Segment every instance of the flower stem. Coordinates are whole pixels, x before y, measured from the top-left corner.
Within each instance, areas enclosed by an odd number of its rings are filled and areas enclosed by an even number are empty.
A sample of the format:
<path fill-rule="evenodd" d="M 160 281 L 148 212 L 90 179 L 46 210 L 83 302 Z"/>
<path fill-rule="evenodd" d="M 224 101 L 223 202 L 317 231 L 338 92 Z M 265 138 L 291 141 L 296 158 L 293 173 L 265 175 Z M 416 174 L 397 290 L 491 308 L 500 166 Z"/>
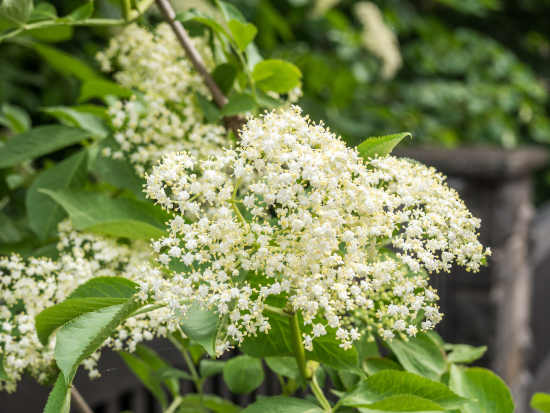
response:
<path fill-rule="evenodd" d="M 290 319 L 290 324 L 292 335 L 292 344 L 294 353 L 297 363 L 301 378 L 305 383 L 309 379 L 306 367 L 306 363 L 305 350 L 303 344 L 299 322 L 298 314 L 296 312 L 292 312 Z"/>
<path fill-rule="evenodd" d="M 80 413 L 93 413 L 93 411 L 79 392 L 74 385 L 71 388 L 71 394 L 72 398 L 76 405 L 77 409 Z"/>
<path fill-rule="evenodd" d="M 163 413 L 174 413 L 182 402 L 184 400 L 180 397 L 182 396 L 177 396 L 172 402 L 165 412 Z"/>
<path fill-rule="evenodd" d="M 323 408 L 325 412 L 330 413 L 333 411 L 331 406 L 329 402 L 326 398 L 317 380 L 315 373 L 312 374 L 312 379 L 310 385 L 311 388 L 314 395 Z"/>

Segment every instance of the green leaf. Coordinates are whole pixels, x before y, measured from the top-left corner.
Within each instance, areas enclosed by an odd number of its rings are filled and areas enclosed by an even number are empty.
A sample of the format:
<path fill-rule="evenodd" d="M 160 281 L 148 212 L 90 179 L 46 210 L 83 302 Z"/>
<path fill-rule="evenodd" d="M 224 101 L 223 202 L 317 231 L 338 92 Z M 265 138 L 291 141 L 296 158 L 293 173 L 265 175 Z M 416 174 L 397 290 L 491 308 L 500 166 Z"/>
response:
<path fill-rule="evenodd" d="M 159 371 L 171 368 L 168 363 L 159 356 L 155 351 L 148 347 L 141 344 L 137 346 L 135 353 L 140 359 L 147 363 L 151 370 L 154 375 L 159 378 L 168 389 L 174 398 L 179 394 L 179 383 L 176 377 L 163 377 L 158 374 Z"/>
<path fill-rule="evenodd" d="M 84 184 L 86 177 L 86 151 L 80 151 L 52 167 L 40 173 L 33 182 L 26 195 L 26 205 L 29 222 L 29 226 L 42 241 L 52 236 L 56 233 L 58 223 L 66 216 L 64 209 L 47 195 L 38 191 L 41 189 L 57 190 L 81 186 Z"/>
<path fill-rule="evenodd" d="M 74 33 L 74 30 L 72 26 L 64 25 L 60 25 L 56 26 L 46 27 L 27 30 L 24 35 L 28 35 L 39 41 L 44 42 L 52 43 L 65 41 L 71 39 Z"/>
<path fill-rule="evenodd" d="M 42 413 L 70 413 L 71 395 L 70 388 L 65 381 L 62 373 L 59 374 L 53 388 L 50 393 L 45 407 Z"/>
<path fill-rule="evenodd" d="M 22 25 L 28 21 L 31 15 L 33 8 L 33 0 L 3 0 L 0 9 L 0 17 L 3 17 L 17 24 L 18 25 Z"/>
<path fill-rule="evenodd" d="M 256 107 L 256 103 L 254 99 L 251 95 L 244 93 L 236 93 L 231 96 L 228 101 L 226 105 L 222 108 L 221 113 L 224 116 L 231 116 L 248 112 L 253 111 Z"/>
<path fill-rule="evenodd" d="M 463 344 L 457 344 L 455 345 L 448 345 L 447 349 L 451 351 L 447 358 L 448 362 L 453 363 L 470 363 L 481 358 L 485 353 L 488 347 L 484 346 L 480 347 L 475 347 Z"/>
<path fill-rule="evenodd" d="M 162 387 L 160 379 L 153 374 L 153 371 L 149 365 L 143 360 L 132 354 L 122 351 L 119 354 L 129 368 L 140 380 L 143 384 L 155 397 L 160 403 L 164 410 L 167 405 L 167 397 Z"/>
<path fill-rule="evenodd" d="M 79 316 L 68 322 L 60 328 L 56 335 L 56 343 L 54 353 L 55 359 L 59 368 L 62 372 L 67 384 L 71 383 L 78 367 L 80 363 L 98 349 L 113 332 L 116 327 L 141 305 L 129 299 L 125 304 L 121 304 L 103 308 L 96 311 L 86 313 Z"/>
<path fill-rule="evenodd" d="M 373 407 L 371 404 L 384 401 L 391 397 L 402 395 L 417 397 L 435 404 L 438 408 L 434 410 L 452 409 L 461 407 L 467 400 L 454 393 L 444 384 L 424 378 L 415 374 L 403 371 L 391 370 L 384 370 L 369 377 L 360 383 L 356 389 L 351 393 L 343 397 L 341 403 L 346 406 L 357 407 L 363 407 L 375 410 L 393 410 L 388 408 Z M 408 405 L 404 404 L 401 410 L 397 410 L 397 405 L 394 406 L 394 411 L 416 411 L 431 410 L 427 408 L 416 410 L 406 410 Z M 392 401 L 388 401 L 387 406 L 394 403 Z"/>
<path fill-rule="evenodd" d="M 15 133 L 22 133 L 30 129 L 31 125 L 31 121 L 30 117 L 25 110 L 17 106 L 4 103 L 1 108 L 0 113 L 0 123 Z"/>
<path fill-rule="evenodd" d="M 95 98 L 104 98 L 108 96 L 113 96 L 121 98 L 127 98 L 133 95 L 133 91 L 109 80 L 94 78 L 88 78 L 90 79 L 85 79 L 80 92 L 79 102 L 83 102 Z"/>
<path fill-rule="evenodd" d="M 202 308 L 197 304 L 193 304 L 184 316 L 180 325 L 182 330 L 188 338 L 200 344 L 207 352 L 210 356 L 215 357 L 215 343 L 219 320 L 218 316 L 215 312 Z"/>
<path fill-rule="evenodd" d="M 412 135 L 408 132 L 401 133 L 376 137 L 369 137 L 357 146 L 358 153 L 366 160 L 378 156 L 385 156 L 390 154 L 397 144 L 407 137 L 412 137 Z"/>
<path fill-rule="evenodd" d="M 34 7 L 30 16 L 29 21 L 35 21 L 55 19 L 57 18 L 57 12 L 55 8 L 51 3 L 41 2 Z"/>
<path fill-rule="evenodd" d="M 392 360 L 387 358 L 376 357 L 374 358 L 367 358 L 363 363 L 363 367 L 366 372 L 370 375 L 375 374 L 383 370 L 403 370 L 401 366 Z"/>
<path fill-rule="evenodd" d="M 252 74 L 253 78 L 256 83 L 256 86 L 265 91 L 273 91 L 279 93 L 284 93 L 288 92 L 300 84 L 300 80 L 302 75 L 299 69 L 291 63 L 281 60 L 271 59 L 261 61 L 255 65 Z"/>
<path fill-rule="evenodd" d="M 85 230 L 111 236 L 135 239 L 149 239 L 164 236 L 164 226 L 163 221 L 166 217 L 160 210 L 146 202 L 121 198 L 114 199 L 100 193 L 82 192 L 72 192 L 65 190 L 54 191 L 42 190 L 42 192 L 50 196 L 64 208 L 69 215 L 74 226 L 78 230 Z"/>
<path fill-rule="evenodd" d="M 202 111 L 206 119 L 210 123 L 216 123 L 222 116 L 220 109 L 212 102 L 199 93 L 195 93 L 195 96 L 197 103 Z"/>
<path fill-rule="evenodd" d="M 221 11 L 226 21 L 235 20 L 244 23 L 246 22 L 246 20 L 240 11 L 233 5 L 227 2 L 217 0 L 217 4 Z"/>
<path fill-rule="evenodd" d="M 266 357 L 265 361 L 269 368 L 279 375 L 295 380 L 299 380 L 300 374 L 295 357 L 285 356 L 279 357 Z"/>
<path fill-rule="evenodd" d="M 445 411 L 443 407 L 432 401 L 424 398 L 408 394 L 401 394 L 399 395 L 390 396 L 382 400 L 362 406 L 368 409 L 368 411 L 385 412 L 413 412 L 426 413 L 440 411 Z"/>
<path fill-rule="evenodd" d="M 225 361 L 204 359 L 200 361 L 199 369 L 201 377 L 208 377 L 216 375 L 222 373 L 224 366 L 226 363 Z"/>
<path fill-rule="evenodd" d="M 9 380 L 9 378 L 5 370 L 4 365 L 4 355 L 0 356 L 0 380 Z"/>
<path fill-rule="evenodd" d="M 249 23 L 244 23 L 234 19 L 228 20 L 228 26 L 231 33 L 234 41 L 240 51 L 245 51 L 246 47 L 252 42 L 255 37 L 257 33 L 257 28 L 253 24 Z"/>
<path fill-rule="evenodd" d="M 318 405 L 309 400 L 280 396 L 276 396 L 272 397 L 265 397 L 258 400 L 243 410 L 242 413 L 322 413 L 323 411 Z"/>
<path fill-rule="evenodd" d="M 223 368 L 223 378 L 228 387 L 233 393 L 240 394 L 246 394 L 252 392 L 261 385 L 264 379 L 264 373 L 261 361 L 259 359 L 244 355 L 241 355 L 233 358 L 226 362 Z"/>
<path fill-rule="evenodd" d="M 222 63 L 216 67 L 212 73 L 212 76 L 219 87 L 226 96 L 230 92 L 232 88 L 237 74 L 237 70 L 233 64 L 227 63 Z"/>
<path fill-rule="evenodd" d="M 52 107 L 43 108 L 42 111 L 56 118 L 63 124 L 70 126 L 77 127 L 81 129 L 89 131 L 92 135 L 100 138 L 104 138 L 108 135 L 109 131 L 102 119 L 92 114 L 74 110 L 73 108 L 62 106 L 54 106 Z"/>
<path fill-rule="evenodd" d="M 36 331 L 39 339 L 43 345 L 47 345 L 51 335 L 55 330 L 71 320 L 83 314 L 95 311 L 104 308 L 125 303 L 128 299 L 114 298 L 75 298 L 73 299 L 67 299 L 51 307 L 47 308 L 37 315 L 35 319 Z"/>
<path fill-rule="evenodd" d="M 464 405 L 461 409 L 461 413 L 512 413 L 514 410 L 514 403 L 510 391 L 504 382 L 496 375 L 487 369 L 479 368 L 463 368 L 452 364 L 450 374 L 450 388 L 461 396 L 474 400 Z"/>
<path fill-rule="evenodd" d="M 316 338 L 313 343 L 313 350 L 305 353 L 308 360 L 309 359 L 314 360 L 337 369 L 356 370 L 358 363 L 358 359 L 357 350 L 353 347 L 348 350 L 344 350 L 340 345 L 341 343 L 331 334 L 329 334 L 324 336 Z"/>
<path fill-rule="evenodd" d="M 89 132 L 83 130 L 60 125 L 50 125 L 46 126 L 39 126 L 21 134 L 15 136 L 8 140 L 4 145 L 0 147 L 0 168 L 4 168 L 14 166 L 23 161 L 35 158 L 55 151 L 62 148 L 75 144 L 84 140 L 90 136 Z"/>
<path fill-rule="evenodd" d="M 5 243 L 14 243 L 22 241 L 23 237 L 21 233 L 12 219 L 2 212 L 0 210 L 0 228 L 2 228 L 2 231 L 0 231 L 0 242 Z"/>
<path fill-rule="evenodd" d="M 67 299 L 51 307 L 47 308 L 37 315 L 35 321 L 38 338 L 46 346 L 50 336 L 55 330 L 63 325 L 67 322 L 85 313 L 95 311 L 102 308 L 125 303 L 139 290 L 138 285 L 127 279 L 119 277 L 96 277 L 83 284 L 78 287 L 69 295 Z"/>
<path fill-rule="evenodd" d="M 386 343 L 397 358 L 402 366 L 408 371 L 415 373 L 433 380 L 438 380 L 444 372 L 446 368 L 446 362 L 442 352 L 436 343 L 425 334 L 419 334 L 415 337 L 410 339 L 406 342 L 400 339 L 394 339 Z"/>
<path fill-rule="evenodd" d="M 99 298 L 103 297 L 110 298 L 117 298 L 128 299 L 130 298 L 139 291 L 139 286 L 131 280 L 121 277 L 115 277 L 104 276 L 100 277 L 95 277 L 76 288 L 67 298 Z"/>
<path fill-rule="evenodd" d="M 73 21 L 77 21 L 87 19 L 91 17 L 94 11 L 94 6 L 93 1 L 88 1 L 87 3 L 81 6 L 74 10 L 68 15 L 67 14 L 66 18 Z"/>
<path fill-rule="evenodd" d="M 221 25 L 214 19 L 203 14 L 196 10 L 190 10 L 176 14 L 176 19 L 183 23 L 187 22 L 192 21 L 199 23 L 213 30 L 217 34 L 223 37 L 229 38 L 229 35 L 222 25 Z"/>
<path fill-rule="evenodd" d="M 159 379 L 165 380 L 166 379 L 182 379 L 186 380 L 193 381 L 194 379 L 190 374 L 185 371 L 178 369 L 170 367 L 163 367 L 165 368 L 160 368 L 156 370 L 155 375 L 157 375 Z"/>
<path fill-rule="evenodd" d="M 288 317 L 276 314 L 270 314 L 269 317 L 271 328 L 268 334 L 259 333 L 258 335 L 246 337 L 241 346 L 241 351 L 251 356 L 261 358 L 273 356 L 293 356 L 290 326 L 288 321 Z"/>
<path fill-rule="evenodd" d="M 531 407 L 543 413 L 550 413 L 550 394 L 542 393 L 535 393 L 531 399 L 530 404 Z"/>
<path fill-rule="evenodd" d="M 178 410 L 178 413 L 195 413 L 203 411 L 205 407 L 215 413 L 236 413 L 242 411 L 239 407 L 229 401 L 213 395 L 207 394 L 202 395 L 196 394 L 188 394 L 183 396 L 181 405 L 182 409 Z M 183 410 L 187 408 L 187 410 Z"/>
<path fill-rule="evenodd" d="M 90 79 L 100 78 L 100 75 L 93 69 L 84 62 L 74 57 L 69 54 L 50 46 L 34 42 L 24 42 L 23 44 L 32 48 L 44 59 L 48 62 L 50 66 L 62 74 L 67 76 L 71 75 L 83 81 Z"/>

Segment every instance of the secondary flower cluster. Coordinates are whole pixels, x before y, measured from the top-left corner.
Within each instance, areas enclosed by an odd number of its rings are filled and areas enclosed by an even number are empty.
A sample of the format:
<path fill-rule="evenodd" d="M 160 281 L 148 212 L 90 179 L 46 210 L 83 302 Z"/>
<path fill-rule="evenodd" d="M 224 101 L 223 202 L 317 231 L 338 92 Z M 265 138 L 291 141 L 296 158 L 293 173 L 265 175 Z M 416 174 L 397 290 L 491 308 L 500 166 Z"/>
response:
<path fill-rule="evenodd" d="M 139 91 L 129 99 L 116 101 L 109 107 L 109 115 L 115 132 L 114 137 L 120 147 L 119 151 L 105 148 L 104 155 L 120 158 L 128 156 L 139 174 L 143 175 L 155 161 L 161 158 L 163 154 L 173 151 L 188 151 L 196 156 L 206 156 L 220 150 L 227 142 L 225 129 L 221 126 L 207 123 L 202 111 L 198 106 L 196 94 L 210 96 L 200 76 L 194 69 L 170 28 L 167 24 L 160 24 L 153 33 L 134 24 L 129 26 L 111 40 L 108 48 L 96 56 L 104 71 L 116 70 L 114 76 L 118 83 L 125 87 Z M 195 37 L 191 40 L 204 59 L 207 67 L 213 69 L 214 63 L 211 51 L 205 38 Z"/>
<path fill-rule="evenodd" d="M 45 346 L 39 341 L 35 328 L 35 318 L 41 311 L 62 301 L 81 284 L 94 277 L 120 275 L 138 282 L 143 282 L 144 278 L 156 275 L 154 271 L 149 270 L 148 261 L 150 250 L 146 243 L 135 243 L 131 245 L 124 245 L 115 240 L 91 234 L 85 234 L 74 231 L 66 220 L 59 225 L 60 241 L 58 247 L 59 255 L 58 259 L 40 258 L 24 259 L 15 254 L 9 257 L 0 257 L 1 302 L 0 307 L 0 354 L 7 380 L 0 381 L 0 388 L 10 391 L 15 391 L 17 383 L 24 372 L 28 372 L 40 382 L 47 380 L 50 373 L 54 372 L 54 353 L 55 339 L 51 339 L 49 345 Z M 160 309 L 127 320 L 105 344 L 114 348 L 133 351 L 138 343 L 159 336 L 164 336 L 175 329 L 168 309 Z M 92 377 L 99 375 L 96 365 L 99 351 L 83 363 Z"/>
<path fill-rule="evenodd" d="M 426 272 L 448 271 L 454 261 L 476 272 L 488 253 L 477 240 L 478 220 L 472 216 L 455 192 L 444 184 L 444 178 L 431 168 L 394 157 L 377 158 L 366 161 L 323 126 L 311 123 L 296 106 L 250 119 L 242 131 L 238 147 L 206 160 L 198 160 L 186 153 L 167 154 L 147 177 L 146 194 L 176 216 L 170 221 L 169 236 L 152 243 L 159 261 L 173 276 L 154 287 L 142 285 L 174 310 L 184 313 L 193 301 L 216 310 L 225 323 L 224 334 L 218 334 L 216 351 L 221 353 L 246 337 L 270 330 L 267 304 L 284 300 L 287 311 L 300 312 L 306 325 L 303 338 L 305 347 L 311 351 L 315 338 L 333 332 L 346 349 L 363 333 L 347 318 L 350 313 L 359 312 L 375 332 L 387 338 L 431 329 L 441 318 L 436 302 L 437 296 L 427 285 Z"/>

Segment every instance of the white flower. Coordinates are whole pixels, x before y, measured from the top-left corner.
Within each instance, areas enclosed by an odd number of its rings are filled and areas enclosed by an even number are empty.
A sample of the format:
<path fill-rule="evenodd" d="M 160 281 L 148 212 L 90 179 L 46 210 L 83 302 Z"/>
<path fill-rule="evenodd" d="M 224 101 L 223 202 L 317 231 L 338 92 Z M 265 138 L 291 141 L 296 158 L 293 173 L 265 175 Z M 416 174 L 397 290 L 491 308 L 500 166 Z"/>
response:
<path fill-rule="evenodd" d="M 222 318 L 238 307 L 240 319 L 232 317 L 231 331 L 220 335 L 220 349 L 239 342 L 268 323 L 269 312 L 264 311 L 265 300 L 272 296 L 285 297 L 288 311 L 301 312 L 305 326 L 304 337 L 326 335 L 325 325 L 333 329 L 345 349 L 359 337 L 353 320 L 361 319 L 382 337 L 393 337 L 393 330 L 412 335 L 416 332 L 406 326 L 416 324 L 417 316 L 424 314 L 422 329 L 432 328 L 442 318 L 435 303 L 438 297 L 427 284 L 427 273 L 449 270 L 454 261 L 476 272 L 488 253 L 477 240 L 478 219 L 473 218 L 457 195 L 432 168 L 392 157 L 364 160 L 322 125 L 312 124 L 295 106 L 249 120 L 241 134 L 239 146 L 205 160 L 198 160 L 185 153 L 168 153 L 147 177 L 147 195 L 176 216 L 170 223 L 169 236 L 162 241 L 159 258 L 174 246 L 181 248 L 186 269 L 182 274 L 166 268 L 173 278 L 165 280 L 164 291 L 157 296 L 164 302 L 178 302 L 181 314 L 195 301 L 217 310 Z M 237 290 L 248 305 L 226 293 Z M 388 245 L 397 252 L 382 252 Z M 179 202 L 181 194 L 186 194 L 186 202 Z M 303 338 L 308 348 L 310 339 Z M 181 223 L 184 216 L 190 223 Z"/>

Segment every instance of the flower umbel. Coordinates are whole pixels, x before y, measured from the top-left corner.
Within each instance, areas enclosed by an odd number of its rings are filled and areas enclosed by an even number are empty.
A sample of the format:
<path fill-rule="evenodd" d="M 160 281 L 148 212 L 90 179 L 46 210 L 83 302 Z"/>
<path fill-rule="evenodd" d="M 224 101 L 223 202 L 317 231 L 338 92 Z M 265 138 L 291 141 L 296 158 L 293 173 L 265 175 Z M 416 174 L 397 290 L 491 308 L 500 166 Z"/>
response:
<path fill-rule="evenodd" d="M 296 107 L 289 107 L 248 121 L 241 134 L 239 146 L 213 158 L 198 160 L 186 153 L 168 154 L 147 176 L 146 194 L 173 214 L 168 236 L 153 243 L 159 261 L 171 275 L 156 292 L 156 297 L 183 314 L 194 301 L 216 310 L 225 323 L 224 334 L 218 334 L 217 352 L 221 353 L 247 336 L 267 331 L 270 327 L 266 304 L 283 304 L 287 311 L 301 313 L 305 325 L 303 342 L 311 350 L 317 337 L 333 332 L 346 349 L 364 333 L 355 327 L 349 314 L 358 313 L 372 330 L 386 338 L 399 334 L 414 335 L 419 330 L 430 330 L 440 319 L 436 293 L 428 286 L 426 273 L 448 271 L 454 262 L 476 272 L 488 253 L 477 240 L 478 220 L 472 216 L 454 190 L 446 186 L 443 176 L 431 168 L 406 160 L 389 157 L 364 160 L 321 124 L 314 124 Z"/>

